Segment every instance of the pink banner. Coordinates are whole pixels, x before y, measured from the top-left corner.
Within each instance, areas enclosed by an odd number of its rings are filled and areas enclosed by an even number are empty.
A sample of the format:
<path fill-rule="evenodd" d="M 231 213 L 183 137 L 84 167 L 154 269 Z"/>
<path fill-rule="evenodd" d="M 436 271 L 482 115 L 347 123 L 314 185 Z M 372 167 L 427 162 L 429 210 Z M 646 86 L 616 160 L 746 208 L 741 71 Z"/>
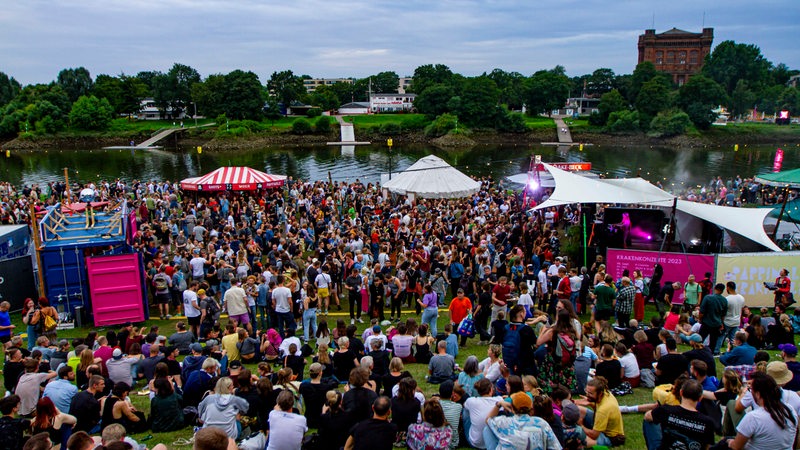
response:
<path fill-rule="evenodd" d="M 715 273 L 715 258 L 711 255 L 690 254 L 632 250 L 608 249 L 607 254 L 606 272 L 612 276 L 615 281 L 621 277 L 623 270 L 628 269 L 632 275 L 634 270 L 641 270 L 644 277 L 652 277 L 654 266 L 657 262 L 662 266 L 664 271 L 661 281 L 662 285 L 668 281 L 672 282 L 677 281 L 682 285 L 687 281 L 689 274 L 694 274 L 697 281 L 703 280 L 705 272 Z M 676 302 L 682 302 L 679 295 Z"/>
<path fill-rule="evenodd" d="M 782 168 L 782 162 L 784 157 L 784 153 L 782 149 L 778 148 L 775 155 L 773 165 L 773 172 L 780 172 Z"/>

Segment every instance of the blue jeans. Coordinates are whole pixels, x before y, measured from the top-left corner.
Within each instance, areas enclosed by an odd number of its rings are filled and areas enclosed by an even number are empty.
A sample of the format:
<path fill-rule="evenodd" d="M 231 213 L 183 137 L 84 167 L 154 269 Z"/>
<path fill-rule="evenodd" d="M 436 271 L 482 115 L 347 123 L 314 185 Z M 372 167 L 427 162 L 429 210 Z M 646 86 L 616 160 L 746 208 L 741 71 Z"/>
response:
<path fill-rule="evenodd" d="M 36 345 L 36 340 L 38 337 L 35 325 L 27 325 L 27 343 L 28 351 L 32 351 L 34 346 Z"/>
<path fill-rule="evenodd" d="M 722 344 L 725 339 L 728 339 L 729 343 L 732 345 L 734 341 L 735 334 L 738 330 L 738 327 L 734 326 L 735 327 L 730 327 L 723 325 L 724 329 L 721 337 L 717 340 L 717 344 L 714 350 L 714 354 L 719 354 Z"/>
<path fill-rule="evenodd" d="M 221 293 L 220 302 L 223 306 L 224 304 L 224 298 L 225 294 L 231 287 L 231 283 L 228 281 L 222 281 L 219 286 L 220 292 Z"/>
<path fill-rule="evenodd" d="M 584 425 L 588 428 L 593 430 L 594 422 L 594 412 L 591 410 L 587 410 L 584 419 Z M 612 447 L 611 441 L 605 434 L 601 432 L 596 440 L 597 445 L 601 446 Z"/>
<path fill-rule="evenodd" d="M 580 292 L 572 292 L 569 299 L 575 311 L 577 311 L 577 302 Z"/>
<path fill-rule="evenodd" d="M 295 321 L 291 312 L 287 312 L 283 313 L 279 312 L 276 312 L 279 333 L 283 336 L 285 336 L 284 332 L 285 328 L 288 329 L 295 330 L 297 325 Z"/>
<path fill-rule="evenodd" d="M 421 319 L 422 323 L 427 324 L 429 329 L 429 335 L 435 338 L 438 332 L 437 325 L 438 313 L 438 309 L 428 307 L 423 311 Z"/>
<path fill-rule="evenodd" d="M 648 422 L 647 420 L 643 420 L 643 434 L 648 450 L 657 450 L 661 446 L 662 436 L 662 431 L 661 426 L 652 422 Z"/>
<path fill-rule="evenodd" d="M 317 329 L 317 308 L 311 308 L 303 312 L 302 320 L 303 326 L 303 330 L 304 340 L 307 344 L 309 340 L 309 333 L 313 339 Z"/>

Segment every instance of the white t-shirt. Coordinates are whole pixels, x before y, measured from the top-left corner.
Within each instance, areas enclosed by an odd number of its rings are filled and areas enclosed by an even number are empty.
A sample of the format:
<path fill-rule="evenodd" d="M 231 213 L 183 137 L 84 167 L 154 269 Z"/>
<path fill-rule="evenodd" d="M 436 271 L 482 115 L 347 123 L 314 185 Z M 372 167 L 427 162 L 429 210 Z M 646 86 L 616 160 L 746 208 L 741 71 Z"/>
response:
<path fill-rule="evenodd" d="M 279 432 L 270 434 L 267 450 L 293 450 L 301 447 L 304 434 L 308 430 L 306 418 L 301 415 L 282 411 L 272 410 L 269 414 L 269 422 L 271 430 L 279 430 Z"/>
<path fill-rule="evenodd" d="M 795 424 L 787 421 L 786 428 L 781 429 L 766 410 L 759 408 L 747 413 L 736 428 L 738 432 L 750 439 L 745 446 L 745 449 L 792 449 L 797 428 L 797 414 L 793 413 Z"/>
<path fill-rule="evenodd" d="M 500 360 L 493 363 L 488 357 L 479 363 L 479 368 L 483 373 L 484 377 L 488 379 L 494 384 L 502 375 L 500 371 Z"/>
<path fill-rule="evenodd" d="M 204 267 L 206 260 L 203 258 L 198 256 L 193 258 L 189 262 L 189 264 L 192 269 L 192 276 L 195 278 L 204 277 Z"/>
<path fill-rule="evenodd" d="M 328 288 L 331 282 L 331 278 L 328 274 L 324 273 L 321 273 L 316 276 L 315 280 L 315 284 L 317 288 Z"/>
<path fill-rule="evenodd" d="M 634 354 L 629 352 L 624 356 L 618 359 L 624 370 L 624 376 L 627 378 L 634 378 L 640 375 L 640 372 L 636 358 Z"/>
<path fill-rule="evenodd" d="M 549 286 L 547 274 L 545 270 L 540 270 L 539 274 L 538 272 L 538 277 L 539 285 L 541 288 L 542 293 L 547 294 Z"/>
<path fill-rule="evenodd" d="M 186 315 L 186 317 L 197 317 L 201 315 L 201 311 L 193 306 L 192 303 L 198 304 L 198 298 L 197 293 L 189 289 L 188 289 L 183 292 L 183 300 L 184 312 Z"/>
<path fill-rule="evenodd" d="M 272 297 L 275 302 L 275 311 L 279 313 L 287 313 L 292 311 L 291 298 L 291 291 L 287 288 L 283 286 L 275 288 L 272 292 Z"/>
<path fill-rule="evenodd" d="M 526 294 L 520 294 L 517 304 L 519 305 L 526 306 L 533 306 L 534 304 L 530 294 L 524 293 Z"/>
<path fill-rule="evenodd" d="M 795 414 L 800 414 L 800 396 L 795 392 L 782 389 L 782 397 L 781 401 L 792 408 Z M 753 399 L 752 391 L 747 390 L 740 401 L 745 408 L 751 407 L 755 410 L 761 408 Z"/>
<path fill-rule="evenodd" d="M 295 336 L 287 338 L 282 341 L 279 347 L 279 351 L 281 355 L 288 355 L 289 351 L 290 344 L 295 344 L 297 349 L 294 356 L 302 356 L 302 352 L 301 348 L 302 346 L 299 338 Z"/>
<path fill-rule="evenodd" d="M 739 327 L 741 322 L 741 312 L 745 302 L 745 300 L 743 296 L 739 294 L 733 294 L 726 297 L 728 304 L 726 313 L 723 322 L 726 327 Z"/>
<path fill-rule="evenodd" d="M 472 446 L 483 449 L 486 448 L 482 433 L 486 425 L 486 419 L 496 403 L 503 400 L 502 397 L 471 397 L 466 400 L 464 406 L 470 418 L 471 426 L 467 437 Z"/>
<path fill-rule="evenodd" d="M 558 271 L 561 266 L 555 264 L 551 264 L 553 265 L 550 265 L 547 271 L 547 275 L 551 277 L 553 276 L 557 276 L 558 275 Z"/>
<path fill-rule="evenodd" d="M 572 292 L 579 292 L 582 284 L 582 277 L 578 275 L 576 275 L 569 278 L 570 286 Z"/>

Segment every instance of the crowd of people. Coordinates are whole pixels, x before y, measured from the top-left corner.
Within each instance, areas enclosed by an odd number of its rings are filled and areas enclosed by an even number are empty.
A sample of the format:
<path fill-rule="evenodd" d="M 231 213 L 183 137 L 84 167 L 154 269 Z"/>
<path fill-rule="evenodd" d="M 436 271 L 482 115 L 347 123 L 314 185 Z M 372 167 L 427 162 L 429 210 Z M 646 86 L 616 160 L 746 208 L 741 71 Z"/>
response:
<path fill-rule="evenodd" d="M 795 321 L 780 303 L 774 312 L 751 313 L 733 282 L 715 284 L 708 273 L 701 281 L 661 282 L 632 269 L 618 280 L 606 274 L 601 255 L 590 267 L 577 267 L 567 256 L 559 237 L 571 222 L 569 211 L 527 214 L 522 199 L 485 178 L 478 193 L 463 199 L 392 199 L 375 184 L 289 181 L 284 189 L 263 192 L 185 195 L 172 183 L 102 183 L 84 186 L 99 200 L 129 199 L 138 212 L 133 246 L 144 258 L 150 308 L 174 329 L 128 324 L 107 333 L 60 341 L 52 321 L 55 310 L 46 298 L 26 300 L 22 316 L 27 339 L 16 334 L 6 304 L 0 306 L 0 340 L 7 346 L 3 376 L 7 395 L 0 403 L 0 446 L 34 448 L 40 440 L 72 449 L 137 446 L 127 434 L 201 429 L 188 444 L 200 449 L 228 448 L 236 440 L 242 448 L 292 449 L 485 448 L 575 449 L 626 444 L 623 414 L 641 413 L 648 448 L 792 448 L 800 409 L 800 365 L 794 343 Z M 20 193 L 41 208 L 64 195 L 57 185 L 45 193 L 35 188 Z M 653 389 L 653 404 L 620 406 L 617 399 L 639 388 Z M 134 406 L 130 394 L 150 397 L 149 415 Z M 792 292 L 787 272 L 775 283 Z M 646 304 L 653 302 L 656 312 L 645 322 Z M 782 351 L 780 360 L 770 361 L 769 348 Z M 726 367 L 719 380 L 716 355 Z M 463 367 L 455 361 L 466 352 Z M 691 348 L 679 353 L 678 343 Z"/>

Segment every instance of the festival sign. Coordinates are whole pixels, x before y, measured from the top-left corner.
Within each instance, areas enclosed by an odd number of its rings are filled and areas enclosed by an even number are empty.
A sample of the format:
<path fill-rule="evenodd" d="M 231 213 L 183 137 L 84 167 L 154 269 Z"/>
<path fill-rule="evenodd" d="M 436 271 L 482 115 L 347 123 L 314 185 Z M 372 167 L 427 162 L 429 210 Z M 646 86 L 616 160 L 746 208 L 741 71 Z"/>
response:
<path fill-rule="evenodd" d="M 774 282 L 779 275 L 781 269 L 787 269 L 789 278 L 798 282 L 798 266 L 800 266 L 800 252 L 777 252 L 773 253 L 755 253 L 721 254 L 717 255 L 716 281 L 722 283 L 732 281 L 736 283 L 738 293 L 744 296 L 746 306 L 766 306 L 770 307 L 774 305 L 774 292 L 764 286 L 764 282 Z M 791 290 L 796 297 L 800 294 L 793 282 Z"/>
<path fill-rule="evenodd" d="M 622 277 L 623 270 L 628 269 L 632 277 L 634 270 L 641 270 L 644 277 L 652 277 L 655 264 L 659 263 L 663 268 L 663 275 L 660 283 L 679 281 L 682 285 L 687 281 L 689 274 L 694 274 L 697 281 L 702 280 L 706 272 L 714 273 L 715 261 L 714 256 L 710 255 L 691 254 L 649 251 L 614 249 L 608 249 L 607 254 L 606 273 L 611 275 L 615 281 Z M 673 300 L 678 303 L 682 303 L 682 296 L 678 296 Z"/>
<path fill-rule="evenodd" d="M 566 171 L 590 171 L 592 168 L 592 162 L 552 162 L 548 164 L 558 169 Z M 536 169 L 541 172 L 546 171 L 543 164 L 537 164 Z"/>

